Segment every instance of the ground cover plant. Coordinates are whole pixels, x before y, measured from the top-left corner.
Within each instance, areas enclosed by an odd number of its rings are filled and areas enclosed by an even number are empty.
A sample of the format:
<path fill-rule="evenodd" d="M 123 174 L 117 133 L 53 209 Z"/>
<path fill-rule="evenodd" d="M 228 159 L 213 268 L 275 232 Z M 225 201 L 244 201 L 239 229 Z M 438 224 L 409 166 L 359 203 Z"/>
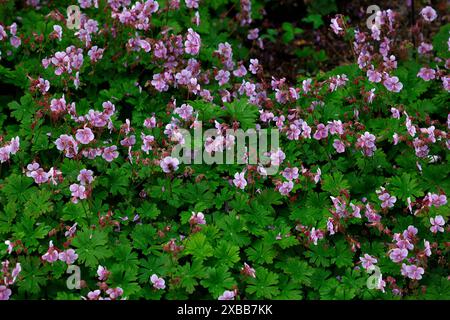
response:
<path fill-rule="evenodd" d="M 370 3 L 344 4 L 334 1 L 204 0 L 54 0 L 0 1 L 0 262 L 0 300 L 17 299 L 359 299 L 450 299 L 449 249 L 450 245 L 448 217 L 450 126 L 450 28 L 447 2 L 414 1 L 382 2 L 367 14 Z M 214 129 L 216 135 L 201 142 L 205 154 L 215 156 L 235 147 L 237 129 L 271 129 L 279 133 L 279 148 L 269 150 L 255 164 L 248 161 L 256 151 L 249 147 L 234 164 L 185 163 L 172 154 L 175 148 L 188 145 L 184 132 L 199 129 Z M 301 19 L 282 17 L 286 8 L 298 8 Z M 268 172 L 269 166 L 279 167 L 275 175 Z"/>

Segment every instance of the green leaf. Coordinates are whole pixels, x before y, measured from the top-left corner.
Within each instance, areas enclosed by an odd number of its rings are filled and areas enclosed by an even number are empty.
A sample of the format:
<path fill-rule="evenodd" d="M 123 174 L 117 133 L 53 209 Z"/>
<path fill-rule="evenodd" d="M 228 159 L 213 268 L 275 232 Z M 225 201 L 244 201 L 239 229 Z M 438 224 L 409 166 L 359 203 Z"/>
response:
<path fill-rule="evenodd" d="M 200 279 L 206 277 L 206 273 L 202 264 L 198 259 L 191 264 L 187 263 L 182 266 L 180 265 L 175 275 L 180 279 L 181 279 L 180 286 L 186 289 L 187 293 L 193 293 L 195 290 L 195 286 L 199 284 L 197 279 Z"/>
<path fill-rule="evenodd" d="M 262 240 L 258 240 L 253 246 L 245 250 L 246 254 L 247 254 L 250 261 L 260 264 L 264 263 L 268 263 L 271 264 L 276 255 L 277 254 L 272 245 Z"/>
<path fill-rule="evenodd" d="M 300 285 L 311 285 L 311 277 L 314 271 L 312 267 L 305 261 L 303 261 L 298 258 L 290 257 L 284 262 L 278 262 L 276 265 L 277 267 L 282 269 L 287 275 L 289 275 L 292 281 Z"/>
<path fill-rule="evenodd" d="M 322 188 L 325 192 L 326 191 L 335 196 L 339 195 L 341 190 L 348 190 L 349 186 L 348 182 L 344 178 L 343 174 L 339 172 L 335 172 L 331 174 L 325 174 L 323 177 Z"/>
<path fill-rule="evenodd" d="M 22 295 L 33 294 L 37 294 L 41 291 L 41 287 L 42 287 L 46 284 L 47 280 L 45 276 L 47 274 L 42 270 L 40 259 L 37 257 L 28 257 L 20 257 L 19 261 L 21 264 L 22 270 L 20 274 L 21 281 L 18 281 L 19 291 Z"/>
<path fill-rule="evenodd" d="M 242 99 L 229 103 L 224 103 L 225 109 L 226 114 L 231 117 L 231 121 L 236 121 L 240 123 L 240 127 L 244 130 L 246 130 L 250 128 L 254 129 L 255 127 L 256 120 L 259 114 L 258 109 L 255 105 L 250 104 L 246 99 Z"/>
<path fill-rule="evenodd" d="M 341 241 L 336 242 L 334 247 L 335 251 L 331 260 L 332 262 L 336 263 L 337 267 L 353 266 L 353 254 L 346 242 L 343 240 L 339 240 Z"/>
<path fill-rule="evenodd" d="M 220 266 L 216 268 L 209 268 L 206 272 L 206 276 L 204 280 L 201 280 L 201 285 L 208 289 L 214 299 L 216 299 L 226 290 L 228 290 L 233 287 L 236 283 L 231 274 L 226 266 Z"/>
<path fill-rule="evenodd" d="M 223 240 L 219 242 L 217 246 L 214 250 L 214 254 L 213 256 L 218 260 L 217 264 L 222 266 L 230 267 L 234 265 L 235 263 L 239 261 L 239 247 L 235 245 L 229 243 L 229 242 Z"/>
<path fill-rule="evenodd" d="M 146 200 L 137 210 L 137 211 L 142 219 L 148 219 L 152 220 L 158 217 L 158 216 L 161 212 L 155 203 L 151 203 L 147 201 Z"/>
<path fill-rule="evenodd" d="M 9 201 L 15 202 L 18 201 L 22 203 L 26 202 L 30 197 L 33 192 L 36 188 L 30 188 L 33 182 L 32 179 L 25 176 L 15 174 L 11 174 L 6 180 L 4 187 L 0 190 L 5 194 Z"/>
<path fill-rule="evenodd" d="M 419 183 L 414 177 L 407 173 L 404 173 L 400 176 L 396 176 L 391 179 L 390 188 L 392 190 L 392 194 L 399 198 L 401 200 L 407 200 L 408 197 L 411 197 L 411 200 L 414 201 L 416 197 L 421 197 L 424 193 L 419 187 Z"/>
<path fill-rule="evenodd" d="M 201 233 L 196 233 L 188 238 L 184 252 L 186 254 L 190 254 L 196 259 L 202 261 L 208 257 L 213 255 L 214 251 L 211 245 L 207 240 L 206 236 Z"/>
<path fill-rule="evenodd" d="M 30 94 L 26 94 L 20 98 L 20 105 L 18 102 L 14 101 L 8 104 L 8 107 L 12 110 L 11 115 L 15 117 L 18 121 L 25 122 L 30 122 L 33 115 L 34 115 L 35 111 L 33 105 L 33 99 L 31 95 Z"/>
<path fill-rule="evenodd" d="M 90 230 L 88 229 L 81 232 L 78 232 L 72 243 L 77 249 L 77 252 L 79 256 L 79 261 L 85 263 L 89 267 L 97 267 L 102 260 L 107 258 L 112 255 L 111 249 L 107 248 L 108 240 L 108 236 L 106 232 L 98 230 Z"/>
<path fill-rule="evenodd" d="M 16 216 L 17 208 L 17 203 L 13 202 L 8 202 L 4 208 L 4 212 L 0 212 L 0 233 L 4 234 L 10 232 L 10 229 Z"/>
<path fill-rule="evenodd" d="M 47 236 L 49 231 L 50 231 L 50 227 L 42 223 L 35 223 L 35 220 L 32 218 L 23 216 L 20 221 L 15 224 L 12 228 L 15 239 L 21 239 L 24 245 L 29 251 L 33 251 L 33 249 L 37 248 L 39 244 L 38 239 L 42 239 Z"/>
<path fill-rule="evenodd" d="M 313 23 L 313 28 L 316 29 L 320 28 L 324 23 L 320 14 L 311 14 L 301 20 L 308 23 Z"/>
<path fill-rule="evenodd" d="M 25 208 L 24 212 L 27 216 L 37 218 L 41 215 L 53 211 L 53 205 L 51 201 L 52 193 L 45 190 L 40 190 L 37 192 L 32 193 L 30 198 L 25 204 Z"/>
<path fill-rule="evenodd" d="M 246 292 L 250 294 L 254 294 L 256 298 L 271 299 L 276 296 L 280 293 L 278 286 L 278 275 L 264 268 L 260 267 L 256 269 L 256 278 L 250 278 L 249 282 L 249 286 L 247 287 Z"/>

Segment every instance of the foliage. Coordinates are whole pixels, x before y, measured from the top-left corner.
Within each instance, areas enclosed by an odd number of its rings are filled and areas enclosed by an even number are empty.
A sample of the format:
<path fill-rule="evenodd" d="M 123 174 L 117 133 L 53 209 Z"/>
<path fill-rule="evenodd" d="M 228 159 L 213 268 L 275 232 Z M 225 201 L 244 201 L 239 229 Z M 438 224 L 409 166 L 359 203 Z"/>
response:
<path fill-rule="evenodd" d="M 144 1 L 148 10 L 124 1 L 78 1 L 83 15 L 80 29 L 70 29 L 64 24 L 67 2 L 60 0 L 39 6 L 39 1 L 6 1 L 0 8 L 0 84 L 4 89 L 0 97 L 0 259 L 6 262 L 1 272 L 0 298 L 23 299 L 213 299 L 228 297 L 244 299 L 450 299 L 448 273 L 450 208 L 446 196 L 450 191 L 449 140 L 449 24 L 440 26 L 441 12 L 433 22 L 418 16 L 423 41 L 434 47 L 421 55 L 409 38 L 397 37 L 386 10 L 380 33 L 391 42 L 383 56 L 383 42 L 365 28 L 364 40 L 354 40 L 355 32 L 339 14 L 331 24 L 330 37 L 349 37 L 355 61 L 312 76 L 299 73 L 296 84 L 267 73 L 258 59 L 256 47 L 263 51 L 264 43 L 282 41 L 287 44 L 302 38 L 310 29 L 329 28 L 329 14 L 337 11 L 336 1 L 311 1 L 301 26 L 287 21 L 278 29 L 264 29 L 262 9 L 270 7 L 270 2 L 241 0 L 187 1 Z M 179 163 L 169 155 L 180 142 L 180 128 L 192 132 L 202 121 L 203 129 L 213 129 L 221 138 L 209 142 L 214 154 L 219 154 L 233 130 L 258 128 L 280 130 L 280 149 L 268 152 L 272 164 L 280 163 L 275 175 L 263 174 L 267 167 L 260 163 L 229 164 Z M 314 63 L 327 60 L 326 52 L 307 47 L 295 51 L 296 57 L 311 58 Z M 79 266 L 81 288 L 67 288 L 68 266 Z M 366 285 L 374 264 L 380 268 L 382 275 L 375 288 Z M 381 81 L 374 81 L 371 72 L 380 72 Z M 426 29 L 433 23 L 436 33 Z"/>

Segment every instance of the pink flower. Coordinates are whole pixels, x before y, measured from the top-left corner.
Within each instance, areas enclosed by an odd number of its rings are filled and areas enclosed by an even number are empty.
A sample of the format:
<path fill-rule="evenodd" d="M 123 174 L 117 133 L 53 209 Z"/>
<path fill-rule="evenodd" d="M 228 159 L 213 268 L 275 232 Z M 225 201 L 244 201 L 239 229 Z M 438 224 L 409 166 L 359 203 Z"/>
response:
<path fill-rule="evenodd" d="M 373 257 L 368 254 L 364 254 L 364 256 L 359 258 L 362 263 L 362 267 L 367 270 L 379 261 L 377 259 Z"/>
<path fill-rule="evenodd" d="M 179 160 L 176 158 L 175 158 L 168 156 L 169 157 L 165 157 L 160 163 L 160 167 L 162 168 L 163 172 L 168 173 L 173 172 L 178 170 Z"/>
<path fill-rule="evenodd" d="M 285 178 L 288 180 L 294 180 L 298 178 L 299 176 L 299 169 L 296 167 L 292 167 L 294 168 L 286 168 L 283 172 L 282 174 L 284 178 Z"/>
<path fill-rule="evenodd" d="M 254 28 L 254 29 L 249 30 L 247 37 L 247 39 L 252 40 L 256 40 L 259 36 L 259 30 L 258 28 Z"/>
<path fill-rule="evenodd" d="M 318 241 L 324 237 L 324 233 L 319 229 L 316 230 L 314 227 L 311 230 L 309 237 L 309 239 L 315 244 L 313 245 L 317 245 Z"/>
<path fill-rule="evenodd" d="M 446 91 L 450 92 L 450 76 L 444 76 L 440 79 L 442 79 L 443 87 Z"/>
<path fill-rule="evenodd" d="M 132 147 L 136 142 L 135 134 L 130 136 L 126 137 L 120 141 L 120 144 L 123 146 L 128 147 Z"/>
<path fill-rule="evenodd" d="M 89 56 L 91 61 L 95 63 L 96 62 L 102 59 L 104 50 L 103 48 L 98 48 L 97 46 L 93 46 L 88 52 L 88 56 Z"/>
<path fill-rule="evenodd" d="M 268 111 L 264 111 L 260 110 L 259 113 L 260 111 L 260 120 L 263 122 L 267 122 L 271 121 L 274 117 L 274 115 L 273 113 Z"/>
<path fill-rule="evenodd" d="M 59 254 L 59 259 L 69 265 L 74 263 L 78 257 L 78 256 L 73 249 L 69 249 L 60 253 Z"/>
<path fill-rule="evenodd" d="M 107 147 L 103 149 L 102 158 L 108 162 L 111 162 L 119 156 L 119 152 L 117 150 L 117 146 L 113 145 L 114 146 Z"/>
<path fill-rule="evenodd" d="M 392 208 L 397 200 L 395 196 L 392 196 L 388 193 L 386 192 L 382 192 L 378 197 L 382 202 L 381 207 L 384 208 Z"/>
<path fill-rule="evenodd" d="M 340 140 L 339 139 L 335 139 L 333 143 L 333 147 L 334 147 L 337 153 L 344 153 L 345 151 L 345 147 L 344 143 Z"/>
<path fill-rule="evenodd" d="M 65 237 L 73 237 L 75 235 L 77 228 L 77 223 L 73 223 L 75 224 L 69 228 L 68 231 L 65 232 Z"/>
<path fill-rule="evenodd" d="M 86 128 L 82 129 L 78 129 L 76 134 L 75 137 L 80 143 L 85 144 L 89 144 L 95 137 L 91 129 L 89 128 Z"/>
<path fill-rule="evenodd" d="M 169 89 L 168 81 L 166 81 L 166 78 L 161 74 L 154 74 L 153 77 L 153 81 L 152 79 L 151 83 L 155 88 L 157 90 L 161 92 L 166 91 Z"/>
<path fill-rule="evenodd" d="M 185 44 L 185 51 L 187 54 L 196 55 L 199 53 L 200 48 L 201 44 L 201 40 L 199 34 L 192 30 L 192 28 L 189 28 L 188 31 L 187 39 L 184 44 Z"/>
<path fill-rule="evenodd" d="M 405 249 L 410 250 L 414 249 L 414 245 L 407 239 L 397 239 L 396 242 L 397 247 L 401 249 Z"/>
<path fill-rule="evenodd" d="M 218 300 L 234 300 L 235 296 L 235 295 L 234 291 L 231 291 L 227 290 L 220 296 L 219 296 Z"/>
<path fill-rule="evenodd" d="M 144 121 L 143 125 L 147 128 L 149 129 L 157 127 L 156 126 L 156 120 L 155 116 L 150 117 L 152 118 L 146 118 Z"/>
<path fill-rule="evenodd" d="M 335 34 L 340 34 L 340 30 L 341 31 L 343 30 L 339 23 L 340 22 L 341 22 L 339 17 L 334 17 L 336 18 L 331 19 L 331 23 L 330 26 Z"/>
<path fill-rule="evenodd" d="M 12 244 L 11 241 L 7 240 L 4 242 L 7 247 L 7 250 L 6 250 L 8 254 L 11 254 L 13 250 L 14 246 L 13 242 Z"/>
<path fill-rule="evenodd" d="M 309 78 L 302 81 L 302 88 L 305 94 L 307 94 L 311 89 L 311 87 L 312 79 Z"/>
<path fill-rule="evenodd" d="M 0 163 L 2 163 L 8 161 L 10 158 L 10 150 L 9 146 L 5 146 L 5 147 L 0 148 Z"/>
<path fill-rule="evenodd" d="M 12 271 L 11 274 L 12 280 L 9 281 L 9 284 L 13 284 L 16 280 L 18 276 L 22 270 L 21 265 L 20 263 L 16 263 L 16 265 Z"/>
<path fill-rule="evenodd" d="M 335 120 L 331 121 L 328 121 L 327 127 L 328 127 L 330 134 L 334 134 L 343 135 L 344 133 L 343 125 L 341 120 Z"/>
<path fill-rule="evenodd" d="M 215 80 L 217 80 L 218 81 L 220 86 L 222 86 L 227 83 L 229 82 L 230 76 L 230 72 L 225 70 L 219 70 L 218 74 L 215 76 Z"/>
<path fill-rule="evenodd" d="M 189 221 L 191 225 L 196 224 L 205 225 L 206 223 L 205 219 L 204 218 L 204 214 L 201 212 L 197 212 L 199 213 L 192 212 L 192 215 Z"/>
<path fill-rule="evenodd" d="M 393 77 L 391 77 L 387 76 L 383 83 L 387 90 L 391 91 L 392 92 L 399 92 L 402 90 L 403 86 L 403 85 L 399 80 L 399 78 L 395 76 Z"/>
<path fill-rule="evenodd" d="M 418 232 L 418 229 L 411 225 L 405 230 L 404 230 L 403 234 L 402 234 L 404 238 L 410 241 L 413 241 Z"/>
<path fill-rule="evenodd" d="M 0 285 L 0 300 L 4 301 L 5 300 L 9 300 L 10 297 L 12 292 L 9 288 L 3 285 Z"/>
<path fill-rule="evenodd" d="M 235 173 L 234 177 L 233 182 L 235 186 L 241 189 L 243 189 L 246 187 L 247 183 L 246 179 L 245 178 L 245 173 L 243 172 L 241 173 Z"/>
<path fill-rule="evenodd" d="M 314 176 L 313 179 L 316 184 L 320 181 L 321 177 L 321 169 L 319 168 L 318 167 L 317 172 Z"/>
<path fill-rule="evenodd" d="M 98 156 L 101 156 L 102 154 L 102 150 L 99 148 L 87 148 L 82 151 L 83 156 L 89 159 L 94 159 Z"/>
<path fill-rule="evenodd" d="M 193 8 L 197 9 L 199 5 L 199 0 L 185 0 L 185 1 L 187 8 Z"/>
<path fill-rule="evenodd" d="M 160 289 L 158 290 L 165 289 L 165 281 L 164 279 L 159 277 L 155 274 L 153 274 L 150 279 L 153 284 L 153 287 L 156 289 Z"/>
<path fill-rule="evenodd" d="M 423 8 L 420 13 L 424 19 L 425 21 L 430 22 L 434 21 L 437 17 L 437 14 L 435 10 L 430 6 L 427 6 Z"/>
<path fill-rule="evenodd" d="M 283 182 L 279 189 L 280 194 L 284 195 L 288 195 L 291 190 L 292 190 L 294 185 L 292 181 L 287 181 L 289 182 Z"/>
<path fill-rule="evenodd" d="M 327 221 L 327 229 L 330 234 L 330 235 L 334 235 L 335 233 L 335 227 L 333 223 L 335 221 L 331 218 L 330 217 Z"/>
<path fill-rule="evenodd" d="M 375 92 L 375 90 L 377 89 L 373 88 L 371 90 L 366 93 L 366 98 L 368 103 L 372 103 L 374 100 L 376 96 L 374 92 Z"/>
<path fill-rule="evenodd" d="M 392 250 L 391 249 L 390 258 L 393 262 L 398 263 L 402 262 L 407 256 L 408 255 L 408 251 L 409 250 L 405 249 L 396 248 Z"/>
<path fill-rule="evenodd" d="M 426 68 L 422 67 L 418 73 L 417 76 L 421 78 L 425 81 L 429 81 L 436 78 L 435 77 L 436 72 L 434 69 Z"/>
<path fill-rule="evenodd" d="M 9 153 L 14 155 L 15 154 L 17 153 L 20 147 L 20 139 L 17 135 L 17 137 L 11 139 L 9 146 Z"/>
<path fill-rule="evenodd" d="M 50 108 L 52 112 L 59 113 L 61 113 L 66 111 L 66 103 L 64 95 L 59 99 L 52 99 L 50 104 Z"/>
<path fill-rule="evenodd" d="M 123 295 L 123 289 L 119 287 L 115 288 L 111 288 L 106 291 L 106 292 L 110 297 L 113 301 L 114 300 Z"/>
<path fill-rule="evenodd" d="M 21 40 L 20 38 L 16 36 L 12 36 L 10 39 L 10 43 L 14 48 L 18 48 L 21 44 Z"/>
<path fill-rule="evenodd" d="M 80 170 L 78 177 L 77 175 L 77 179 L 81 184 L 82 185 L 87 185 L 91 184 L 94 178 L 93 177 L 93 171 L 85 169 L 81 169 L 83 170 Z"/>
<path fill-rule="evenodd" d="M 183 120 L 188 121 L 191 117 L 193 113 L 193 107 L 188 104 L 182 104 L 181 107 L 176 108 L 174 111 L 174 113 L 179 115 Z"/>
<path fill-rule="evenodd" d="M 247 74 L 247 70 L 245 66 L 242 64 L 241 63 L 237 69 L 233 71 L 233 75 L 237 77 L 243 77 Z"/>
<path fill-rule="evenodd" d="M 52 263 L 58 260 L 59 256 L 58 252 L 55 248 L 54 250 L 53 242 L 51 241 L 50 241 L 48 250 L 42 257 L 41 256 L 42 260 Z"/>
<path fill-rule="evenodd" d="M 360 212 L 361 208 L 359 206 L 355 205 L 352 203 L 350 203 L 350 207 L 352 208 L 353 212 L 352 211 L 352 216 L 356 218 L 361 218 L 361 216 Z"/>
<path fill-rule="evenodd" d="M 99 264 L 97 271 L 98 279 L 101 281 L 106 281 L 110 273 L 107 269 L 107 268 L 100 265 Z"/>
<path fill-rule="evenodd" d="M 103 115 L 110 117 L 114 114 L 115 110 L 115 106 L 112 102 L 108 101 L 102 103 L 103 111 Z"/>
<path fill-rule="evenodd" d="M 297 125 L 293 124 L 292 123 L 289 127 L 289 128 L 286 133 L 289 140 L 298 140 L 301 133 L 301 131 Z"/>
<path fill-rule="evenodd" d="M 257 74 L 258 71 L 260 67 L 259 62 L 259 60 L 257 59 L 250 59 L 250 62 L 249 69 L 252 74 Z"/>
<path fill-rule="evenodd" d="M 251 277 L 256 278 L 256 273 L 255 269 L 251 267 L 251 266 L 244 262 L 244 265 L 242 269 L 241 270 L 242 273 Z"/>
<path fill-rule="evenodd" d="M 31 177 L 31 173 L 34 171 L 38 170 L 40 167 L 39 163 L 34 162 L 27 165 L 27 170 L 26 175 L 27 177 Z"/>
<path fill-rule="evenodd" d="M 441 195 L 429 193 L 425 196 L 423 200 L 424 204 L 430 207 L 433 205 L 436 207 L 439 207 L 445 205 L 447 202 L 447 198 L 445 194 L 441 194 Z"/>
<path fill-rule="evenodd" d="M 41 94 L 45 94 L 49 90 L 50 86 L 50 82 L 49 81 L 42 78 L 39 78 L 38 80 L 38 84 L 35 86 L 40 90 Z"/>
<path fill-rule="evenodd" d="M 418 267 L 415 265 L 410 265 L 402 264 L 402 268 L 401 271 L 402 275 L 414 280 L 421 280 L 424 273 L 424 269 L 422 267 Z"/>
<path fill-rule="evenodd" d="M 433 46 L 434 45 L 423 42 L 422 42 L 418 48 L 418 50 L 419 54 L 423 55 L 428 53 L 432 51 L 433 50 Z"/>
<path fill-rule="evenodd" d="M 71 192 L 72 197 L 72 201 L 73 203 L 77 203 L 78 201 L 78 199 L 86 199 L 87 197 L 85 186 L 76 184 L 71 184 L 73 185 L 70 185 L 69 189 Z"/>
<path fill-rule="evenodd" d="M 60 40 L 62 39 L 62 27 L 58 25 L 54 25 L 53 28 L 55 34 L 59 41 Z"/>
<path fill-rule="evenodd" d="M 276 152 L 272 152 L 270 156 L 271 162 L 271 164 L 276 166 L 281 164 L 284 160 L 286 157 L 284 152 L 280 149 L 279 148 Z"/>
<path fill-rule="evenodd" d="M 440 232 L 444 232 L 444 230 L 443 226 L 445 225 L 445 221 L 443 217 L 440 215 L 439 215 L 434 218 L 430 218 L 430 222 L 432 226 L 430 227 L 430 231 L 434 233 Z"/>
<path fill-rule="evenodd" d="M 34 179 L 35 183 L 40 184 L 46 183 L 49 179 L 49 176 L 47 172 L 46 172 L 41 168 L 37 169 L 37 170 L 30 172 L 30 176 Z"/>
<path fill-rule="evenodd" d="M 381 73 L 378 72 L 378 71 L 371 69 L 370 68 L 367 72 L 367 76 L 369 81 L 372 82 L 377 83 L 381 82 L 382 78 Z"/>
<path fill-rule="evenodd" d="M 178 84 L 183 85 L 188 85 L 193 77 L 191 71 L 187 70 L 188 69 L 184 69 L 177 73 L 176 72 L 175 78 Z"/>
<path fill-rule="evenodd" d="M 100 296 L 101 292 L 100 290 L 96 290 L 94 291 L 90 291 L 87 295 L 88 299 L 91 300 L 98 300 Z"/>
<path fill-rule="evenodd" d="M 5 29 L 4 26 L 0 25 L 0 41 L 2 41 L 8 37 L 6 31 L 5 33 Z"/>
<path fill-rule="evenodd" d="M 393 107 L 390 110 L 392 114 L 392 117 L 395 119 L 400 119 L 401 115 L 400 116 L 400 111 L 397 109 Z"/>
<path fill-rule="evenodd" d="M 373 155 L 376 148 L 375 143 L 376 137 L 368 132 L 365 132 L 364 134 L 360 136 L 357 140 L 356 146 L 357 148 L 361 148 L 363 150 L 363 154 L 367 156 L 371 156 Z"/>
<path fill-rule="evenodd" d="M 323 124 L 321 123 L 317 125 L 317 127 L 316 131 L 313 136 L 314 139 L 319 140 L 327 138 L 328 134 L 328 127 L 327 127 Z"/>
<path fill-rule="evenodd" d="M 381 220 L 381 216 L 378 214 L 376 212 L 369 203 L 365 205 L 366 212 L 365 210 L 365 215 L 367 218 L 369 222 L 378 222 Z"/>
<path fill-rule="evenodd" d="M 64 151 L 66 157 L 71 158 L 73 158 L 78 152 L 78 143 L 72 136 L 68 135 L 61 135 L 55 142 L 55 144 L 58 150 L 63 151 Z"/>
<path fill-rule="evenodd" d="M 141 134 L 141 138 L 143 142 L 142 147 L 141 145 L 141 150 L 149 154 L 149 151 L 152 150 L 152 144 L 154 141 L 154 137 L 151 135 L 144 135 L 142 132 Z"/>
<path fill-rule="evenodd" d="M 428 241 L 424 240 L 424 251 L 425 255 L 429 257 L 432 254 L 430 244 Z"/>

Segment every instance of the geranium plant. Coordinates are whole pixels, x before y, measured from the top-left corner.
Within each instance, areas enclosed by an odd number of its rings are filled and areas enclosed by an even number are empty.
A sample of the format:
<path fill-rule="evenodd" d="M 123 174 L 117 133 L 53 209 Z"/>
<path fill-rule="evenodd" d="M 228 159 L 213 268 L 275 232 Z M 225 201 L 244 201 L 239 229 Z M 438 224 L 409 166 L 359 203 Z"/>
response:
<path fill-rule="evenodd" d="M 264 64 L 266 48 L 277 42 L 276 32 L 262 23 L 272 2 L 259 0 L 146 0 L 6 1 L 0 6 L 0 127 L 0 261 L 0 299 L 237 299 L 450 299 L 449 257 L 450 127 L 449 99 L 450 83 L 450 27 L 446 10 L 425 5 L 413 13 L 414 21 L 388 7 L 378 10 L 367 28 L 365 20 L 357 21 L 337 12 L 334 1 L 326 13 L 311 11 L 301 26 L 283 22 L 279 30 L 283 45 L 293 44 L 319 29 L 348 52 L 352 58 L 328 69 L 298 70 L 294 78 L 267 71 L 274 69 Z M 258 151 L 248 146 L 233 163 L 206 163 L 204 158 L 219 156 L 238 145 L 238 130 L 261 132 L 276 132 L 279 146 L 257 155 Z M 188 163 L 173 153 L 181 146 L 189 151 L 199 130 L 211 129 L 215 136 L 201 137 L 200 150 L 192 149 Z M 295 60 L 313 50 L 309 48 L 296 53 Z M 326 61 L 324 50 L 318 51 L 317 61 Z"/>

